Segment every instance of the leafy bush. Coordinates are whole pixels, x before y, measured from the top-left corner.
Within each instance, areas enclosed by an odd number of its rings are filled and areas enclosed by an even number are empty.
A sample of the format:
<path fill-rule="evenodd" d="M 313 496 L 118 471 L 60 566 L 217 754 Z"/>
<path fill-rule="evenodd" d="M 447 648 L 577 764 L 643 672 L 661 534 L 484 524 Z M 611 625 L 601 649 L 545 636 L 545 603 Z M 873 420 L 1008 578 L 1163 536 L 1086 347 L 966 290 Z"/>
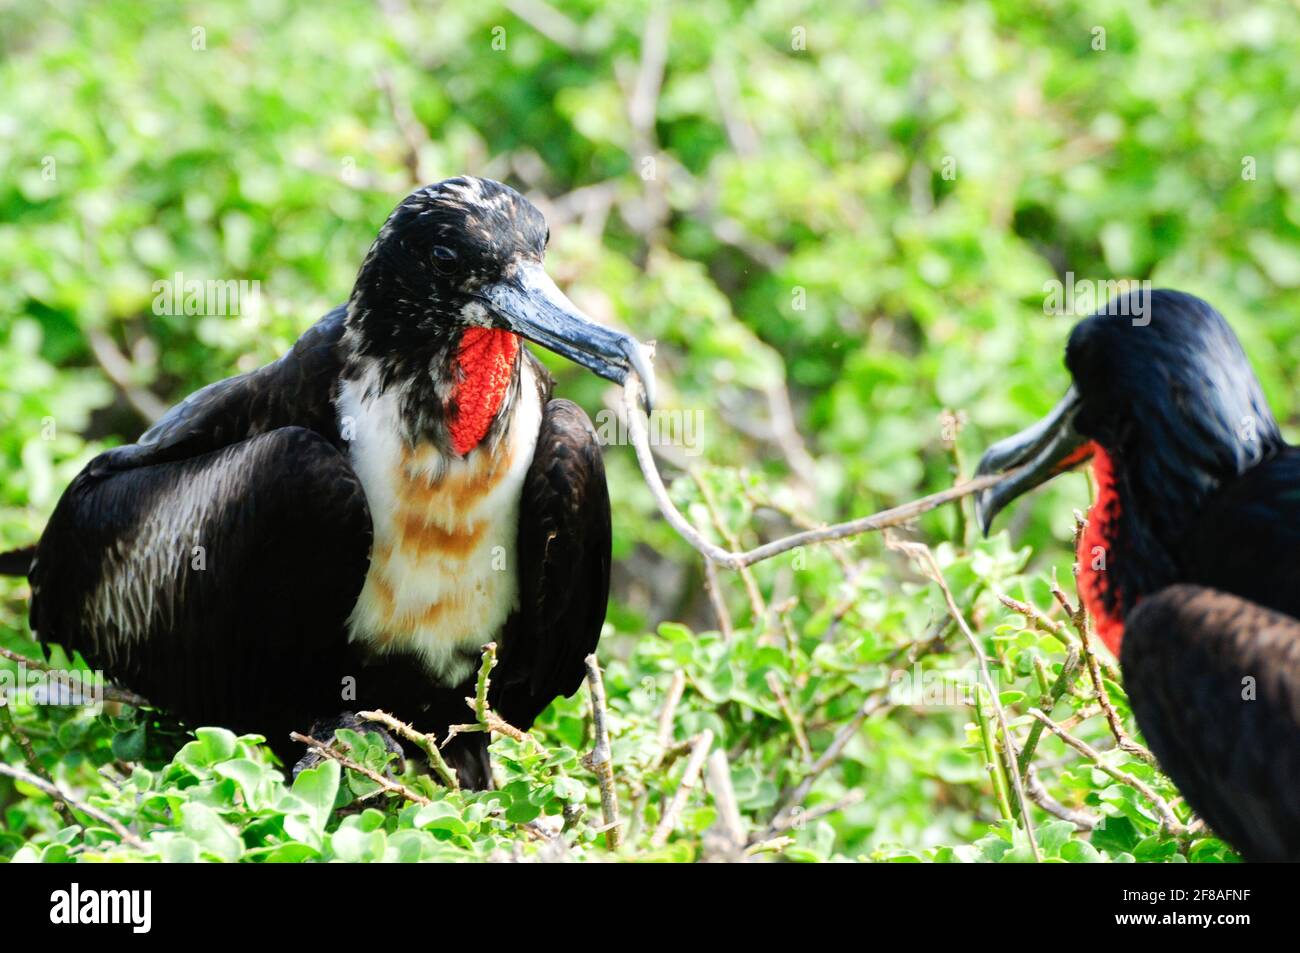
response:
<path fill-rule="evenodd" d="M 727 546 L 878 509 L 952 484 L 991 440 L 1045 412 L 1067 386 L 1059 355 L 1072 318 L 1044 315 L 1044 283 L 1068 272 L 1091 281 L 1127 277 L 1183 288 L 1217 303 L 1243 338 L 1280 420 L 1293 420 L 1300 320 L 1300 150 L 1294 144 L 1300 72 L 1284 43 L 1300 24 L 1293 6 L 1066 2 L 1046 9 L 1010 1 L 892 5 L 697 0 L 656 21 L 653 3 L 566 2 L 546 31 L 495 4 L 335 5 L 327 17 L 279 4 L 60 3 L 0 8 L 0 396 L 0 543 L 31 543 L 67 482 L 96 451 L 139 435 L 151 406 L 277 356 L 317 317 L 345 297 L 368 241 L 410 182 L 468 171 L 509 180 L 542 203 L 554 230 L 549 267 L 583 309 L 657 343 L 664 407 L 699 415 L 698 443 L 662 448 L 675 501 Z M 665 844 L 650 845 L 690 757 L 679 745 L 707 730 L 725 753 L 745 836 L 760 857 L 1003 860 L 1029 857 L 1012 793 L 986 767 L 999 742 L 991 697 L 952 706 L 887 702 L 890 684 L 971 686 L 972 647 L 958 630 L 910 661 L 949 615 L 939 585 L 877 537 L 787 554 L 716 582 L 728 625 L 718 620 L 699 558 L 659 518 L 626 447 L 606 453 L 615 513 L 615 593 L 602 646 L 626 857 L 692 859 L 717 851 L 718 791 L 696 782 Z M 601 856 L 605 843 L 585 693 L 553 704 L 527 742 L 495 741 L 500 790 L 476 795 L 445 791 L 411 768 L 399 781 L 432 804 L 410 804 L 328 764 L 285 784 L 255 740 L 206 727 L 170 762 L 155 760 L 163 726 L 149 713 L 17 706 L 0 746 L 5 765 L 42 769 L 65 791 L 127 826 L 142 848 L 82 814 L 74 826 L 27 783 L 0 777 L 0 854 L 11 859 L 93 859 L 145 852 L 167 859 L 293 860 Z M 1017 509 L 1011 536 L 975 542 L 968 510 L 953 506 L 921 518 L 910 536 L 930 541 L 954 598 L 989 655 L 1012 735 L 1023 744 L 1074 640 L 1029 629 L 996 593 L 1051 608 L 1050 573 L 1068 578 L 1073 515 L 1088 489 L 1074 477 L 1055 481 Z M 1105 825 L 1087 834 L 1033 806 L 1041 855 L 1061 860 L 1232 859 L 1224 845 L 1199 832 L 1170 834 L 1149 797 L 1047 734 L 1033 757 L 1046 796 Z M 1184 824 L 1188 814 L 1165 778 L 1115 741 L 1083 668 L 1050 712 L 1115 770 L 1149 787 Z M 262 282 L 261 313 L 234 317 L 153 314 L 154 283 L 175 274 Z M 34 656 L 25 620 L 26 585 L 13 581 L 0 601 L 0 647 Z M 564 392 L 596 414 L 616 399 L 603 383 L 547 356 Z M 641 60 L 662 21 L 668 41 L 662 84 Z M 686 681 L 664 750 L 658 718 L 678 674 Z M 821 772 L 812 767 L 863 708 L 871 711 Z M 635 88 L 659 89 L 649 120 L 628 105 Z M 1134 731 L 1120 684 L 1105 684 L 1126 731 Z M 782 805 L 811 776 L 802 803 Z"/>

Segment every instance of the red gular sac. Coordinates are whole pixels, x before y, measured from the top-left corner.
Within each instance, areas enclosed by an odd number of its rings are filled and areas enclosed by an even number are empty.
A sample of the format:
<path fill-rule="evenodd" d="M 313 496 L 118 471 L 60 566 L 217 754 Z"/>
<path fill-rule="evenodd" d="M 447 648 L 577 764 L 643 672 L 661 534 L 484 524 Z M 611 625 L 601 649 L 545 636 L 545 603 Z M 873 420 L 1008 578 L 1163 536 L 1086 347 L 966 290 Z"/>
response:
<path fill-rule="evenodd" d="M 462 457 L 475 449 L 483 439 L 499 411 L 508 391 L 515 362 L 519 352 L 519 338 L 509 331 L 472 326 L 464 331 L 457 352 L 454 371 L 456 383 L 451 400 L 454 410 L 448 424 L 453 447 Z"/>
<path fill-rule="evenodd" d="M 1113 574 L 1109 570 L 1109 562 L 1115 554 L 1114 543 L 1118 537 L 1121 503 L 1117 490 L 1113 462 L 1108 453 L 1094 442 L 1090 444 L 1097 495 L 1088 515 L 1088 524 L 1079 538 L 1076 556 L 1080 570 L 1079 581 L 1080 594 L 1086 608 L 1095 621 L 1097 633 L 1109 650 L 1118 658 L 1123 634 L 1122 599 L 1112 591 Z"/>

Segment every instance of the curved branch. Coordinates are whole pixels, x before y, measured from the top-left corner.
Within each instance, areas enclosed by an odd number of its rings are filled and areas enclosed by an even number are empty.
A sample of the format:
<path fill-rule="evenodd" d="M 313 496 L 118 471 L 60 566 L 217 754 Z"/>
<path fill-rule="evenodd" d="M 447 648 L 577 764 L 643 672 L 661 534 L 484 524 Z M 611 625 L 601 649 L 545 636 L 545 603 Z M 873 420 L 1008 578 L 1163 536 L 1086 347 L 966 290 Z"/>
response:
<path fill-rule="evenodd" d="M 992 487 L 1017 475 L 1019 470 L 978 477 L 913 501 L 856 519 L 790 535 L 745 551 L 727 550 L 705 538 L 672 502 L 654 461 L 641 399 L 642 386 L 637 374 L 630 372 L 624 384 L 623 401 L 630 436 L 642 474 L 663 516 L 685 541 L 710 561 L 730 569 L 739 570 L 801 546 L 833 541 L 901 525 L 943 505 Z"/>

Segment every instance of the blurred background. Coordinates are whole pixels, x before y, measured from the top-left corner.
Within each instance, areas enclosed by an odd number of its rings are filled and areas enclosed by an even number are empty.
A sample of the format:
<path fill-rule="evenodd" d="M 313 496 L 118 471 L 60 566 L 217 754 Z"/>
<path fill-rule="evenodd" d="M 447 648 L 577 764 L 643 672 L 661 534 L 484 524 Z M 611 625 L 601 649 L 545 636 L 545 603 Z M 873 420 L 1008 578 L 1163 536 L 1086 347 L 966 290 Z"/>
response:
<path fill-rule="evenodd" d="M 358 265 L 385 216 L 413 185 L 467 172 L 512 183 L 545 211 L 553 233 L 547 266 L 560 285 L 592 316 L 656 342 L 663 407 L 698 415 L 698 443 L 660 448 L 677 503 L 720 541 L 750 545 L 798 527 L 870 512 L 944 487 L 970 471 L 986 443 L 1039 418 L 1067 387 L 1061 348 L 1077 315 L 1045 314 L 1046 282 L 1132 278 L 1191 291 L 1218 306 L 1241 337 L 1284 429 L 1294 437 L 1300 320 L 1300 13 L 1296 3 L 1004 2 L 556 2 L 330 3 L 23 3 L 0 1 L 0 543 L 33 542 L 67 481 L 101 448 L 135 439 L 157 412 L 204 383 L 269 362 L 349 292 Z M 789 738 L 762 687 L 772 667 L 814 708 L 813 748 L 852 710 L 807 679 L 840 678 L 848 701 L 880 680 L 863 665 L 925 628 L 936 609 L 902 559 L 874 537 L 763 564 L 744 580 L 726 573 L 717 586 L 735 632 L 695 639 L 720 629 L 699 558 L 659 519 L 627 447 L 607 450 L 616 526 L 616 592 L 603 647 L 629 719 L 652 710 L 656 674 L 689 665 L 699 716 L 737 744 L 754 731 L 745 809 L 758 814 L 777 800 Z M 874 778 L 872 793 L 831 825 L 799 835 L 815 857 L 973 842 L 992 824 L 959 714 L 873 720 L 824 782 L 828 799 Z M 1087 507 L 1087 479 L 1057 480 L 1002 519 L 1017 547 L 983 550 L 1028 567 L 1027 591 L 1068 562 L 1074 509 Z M 257 315 L 155 315 L 155 281 L 189 278 L 260 282 Z M 922 519 L 915 535 L 962 554 L 973 541 L 968 512 L 952 507 Z M 620 399 L 605 383 L 546 355 L 563 392 L 596 413 Z M 6 584 L 0 640 L 14 647 L 28 638 L 21 580 Z M 752 633 L 753 652 L 770 651 L 775 631 L 786 661 L 745 661 L 727 641 Z M 718 665 L 736 681 L 709 681 Z"/>

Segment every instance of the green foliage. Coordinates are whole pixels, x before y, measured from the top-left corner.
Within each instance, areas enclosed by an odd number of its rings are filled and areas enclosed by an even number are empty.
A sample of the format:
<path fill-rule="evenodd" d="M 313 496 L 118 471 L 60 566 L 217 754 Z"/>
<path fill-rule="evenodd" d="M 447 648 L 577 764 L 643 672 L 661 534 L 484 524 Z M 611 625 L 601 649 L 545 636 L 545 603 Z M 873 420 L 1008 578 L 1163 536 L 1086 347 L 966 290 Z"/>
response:
<path fill-rule="evenodd" d="M 546 203 L 554 237 L 547 266 L 585 310 L 657 342 L 663 407 L 701 415 L 698 444 L 665 448 L 666 466 L 696 465 L 670 489 L 691 519 L 747 546 L 796 526 L 862 514 L 949 485 L 991 440 L 1038 417 L 1067 386 L 1059 355 L 1072 318 L 1044 315 L 1044 283 L 1069 271 L 1088 281 L 1132 277 L 1199 293 L 1220 307 L 1243 339 L 1280 420 L 1291 422 L 1300 350 L 1300 76 L 1292 43 L 1299 14 L 1288 4 L 970 3 L 861 4 L 704 0 L 671 6 L 667 63 L 653 123 L 638 126 L 627 109 L 653 3 L 563 2 L 559 43 L 498 3 L 332 4 L 327 16 L 289 4 L 0 3 L 0 399 L 0 544 L 31 543 L 69 479 L 100 448 L 136 438 L 145 423 L 127 391 L 176 400 L 200 385 L 275 358 L 318 316 L 343 299 L 376 228 L 409 185 L 410 151 L 428 180 L 465 171 L 507 179 Z M 751 585 L 724 572 L 720 592 L 735 631 L 720 636 L 697 557 L 658 517 L 626 448 L 607 452 L 615 516 L 615 596 L 602 646 L 628 857 L 699 858 L 717 808 L 699 783 L 664 848 L 649 842 L 686 763 L 659 750 L 658 715 L 674 672 L 687 679 L 671 738 L 682 743 L 708 728 L 726 752 L 747 835 L 764 840 L 778 804 L 812 769 L 768 677 L 782 689 L 816 759 L 898 670 L 913 684 L 969 684 L 973 653 L 958 632 L 911 668 L 904 654 L 945 619 L 940 592 L 878 538 L 789 554 L 754 567 Z M 56 783 L 131 827 L 153 855 L 170 860 L 464 859 L 548 851 L 527 825 L 556 829 L 578 857 L 604 851 L 585 695 L 556 702 L 533 732 L 545 750 L 501 738 L 492 747 L 501 789 L 483 794 L 448 793 L 414 772 L 400 778 L 433 804 L 412 805 L 326 763 L 286 785 L 256 741 L 207 728 L 170 760 L 168 726 L 145 714 L 15 705 L 17 724 Z M 874 711 L 808 791 L 806 815 L 856 792 L 861 800 L 789 828 L 760 857 L 954 861 L 1026 859 L 1029 846 L 1005 816 L 987 768 L 986 707 L 897 704 Z M 1025 630 L 994 591 L 1049 607 L 1048 572 L 1068 573 L 1072 510 L 1087 501 L 1083 479 L 1058 479 L 1006 517 L 1024 550 L 973 541 L 969 510 L 948 506 L 917 523 L 992 660 L 1013 735 L 1020 739 L 1067 650 L 1056 638 Z M 1106 822 L 1084 835 L 1032 807 L 1043 857 L 1068 861 L 1231 860 L 1217 840 L 1164 835 L 1150 801 L 1045 735 L 1034 759 L 1049 795 Z M 96 860 L 139 852 L 93 821 L 71 828 L 42 794 L 0 778 L 0 857 Z M 186 277 L 261 281 L 259 315 L 155 315 L 155 281 Z M 1186 814 L 1168 781 L 1114 747 L 1104 720 L 1092 714 L 1069 729 Z M 2 584 L 0 645 L 33 656 L 22 583 Z M 595 413 L 612 397 L 604 383 L 547 356 L 564 392 Z M 787 389 L 810 464 L 767 413 Z M 1084 673 L 1051 714 L 1061 722 L 1091 703 Z M 965 420 L 950 450 L 940 415 L 949 407 Z M 4 762 L 28 763 L 13 734 L 0 734 Z M 96 339 L 127 359 L 114 384 Z M 363 763 L 383 758 L 371 742 L 352 737 Z M 1132 732 L 1121 687 L 1112 696 Z"/>

